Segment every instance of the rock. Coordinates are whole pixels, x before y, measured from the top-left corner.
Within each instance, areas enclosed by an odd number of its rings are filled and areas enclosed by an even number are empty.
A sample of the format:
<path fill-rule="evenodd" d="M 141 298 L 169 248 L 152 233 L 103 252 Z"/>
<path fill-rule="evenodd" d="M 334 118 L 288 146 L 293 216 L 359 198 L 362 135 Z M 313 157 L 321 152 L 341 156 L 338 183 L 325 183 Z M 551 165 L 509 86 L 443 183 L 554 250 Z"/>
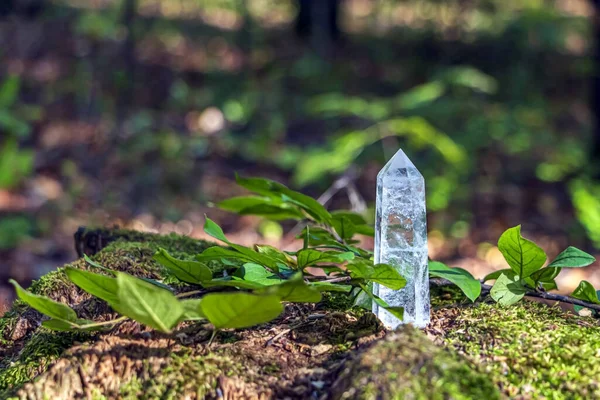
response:
<path fill-rule="evenodd" d="M 328 399 L 385 399 L 390 398 L 431 399 L 528 398 L 581 399 L 600 398 L 599 380 L 600 330 L 597 320 L 563 313 L 559 308 L 527 301 L 506 308 L 484 303 L 470 304 L 458 292 L 432 290 L 434 310 L 431 323 L 424 333 L 409 326 L 387 334 L 371 313 L 351 308 L 347 298 L 339 295 L 325 297 L 321 304 L 288 307 L 280 319 L 251 329 L 221 331 L 210 346 L 211 327 L 198 323 L 181 324 L 172 335 L 159 334 L 130 320 L 109 332 L 97 333 L 51 332 L 40 326 L 43 316 L 18 301 L 0 321 L 0 398 L 45 399 L 100 398 L 123 398 Z M 178 257 L 189 259 L 212 244 L 175 235 L 162 236 L 121 231 L 111 233 L 92 259 L 109 268 L 174 284 L 174 279 L 151 259 L 158 246 Z M 33 283 L 29 290 L 68 302 L 81 317 L 100 321 L 115 317 L 112 310 L 102 302 L 91 298 L 68 281 L 60 268 Z M 75 268 L 90 268 L 82 259 L 69 265 Z M 215 271 L 221 271 L 225 266 L 213 262 L 209 266 Z"/>

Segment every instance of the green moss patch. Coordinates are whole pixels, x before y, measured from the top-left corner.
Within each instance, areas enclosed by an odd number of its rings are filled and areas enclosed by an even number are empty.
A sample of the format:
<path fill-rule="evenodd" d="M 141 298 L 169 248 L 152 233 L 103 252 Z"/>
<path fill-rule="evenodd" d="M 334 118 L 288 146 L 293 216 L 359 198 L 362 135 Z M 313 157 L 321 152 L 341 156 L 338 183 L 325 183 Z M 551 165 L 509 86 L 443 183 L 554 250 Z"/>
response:
<path fill-rule="evenodd" d="M 481 365 L 503 392 L 512 398 L 585 399 L 600 398 L 600 327 L 597 320 L 566 314 L 560 308 L 530 301 L 525 301 L 505 309 L 495 304 L 479 304 L 475 307 L 441 310 L 435 315 L 429 332 L 439 337 L 442 343 L 461 352 L 476 364 Z"/>
<path fill-rule="evenodd" d="M 484 373 L 468 365 L 455 353 L 435 346 L 429 339 L 416 329 L 409 326 L 405 326 L 357 354 L 348 362 L 333 386 L 333 398 L 346 399 L 420 399 L 424 400 L 437 399 L 499 399 L 500 395 L 497 389 Z"/>

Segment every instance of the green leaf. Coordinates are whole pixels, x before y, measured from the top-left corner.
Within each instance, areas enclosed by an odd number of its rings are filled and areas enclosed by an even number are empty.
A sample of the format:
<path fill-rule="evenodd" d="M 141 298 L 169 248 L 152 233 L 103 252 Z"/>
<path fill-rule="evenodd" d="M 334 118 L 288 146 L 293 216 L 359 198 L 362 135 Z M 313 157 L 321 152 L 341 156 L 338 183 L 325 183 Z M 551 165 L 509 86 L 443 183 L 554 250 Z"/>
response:
<path fill-rule="evenodd" d="M 288 280 L 280 284 L 271 286 L 255 291 L 256 294 L 274 295 L 278 296 L 281 300 L 286 302 L 307 303 L 316 303 L 322 300 L 320 291 L 315 288 L 308 285 L 303 281 L 301 272 Z"/>
<path fill-rule="evenodd" d="M 333 219 L 338 219 L 343 217 L 349 220 L 355 225 L 366 225 L 367 223 L 364 217 L 358 213 L 345 210 L 339 210 L 331 212 L 331 215 Z"/>
<path fill-rule="evenodd" d="M 255 248 L 258 253 L 263 254 L 281 263 L 280 268 L 284 268 L 293 263 L 293 261 L 288 255 L 276 248 L 272 246 L 268 245 L 255 245 Z"/>
<path fill-rule="evenodd" d="M 43 326 L 49 329 L 57 331 L 67 331 L 71 332 L 76 331 L 96 331 L 105 330 L 109 328 L 109 327 L 105 325 L 99 326 L 94 326 L 86 327 L 86 325 L 95 324 L 95 321 L 83 319 L 78 319 L 74 322 L 67 322 L 55 319 L 51 319 L 43 322 L 42 323 Z"/>
<path fill-rule="evenodd" d="M 367 279 L 374 273 L 373 265 L 367 261 L 362 259 L 356 259 L 347 265 L 346 267 L 353 279 L 354 278 Z"/>
<path fill-rule="evenodd" d="M 180 321 L 194 321 L 206 319 L 206 318 L 201 309 L 201 305 L 202 299 L 187 299 L 185 300 L 181 300 L 180 302 L 183 308 L 183 312 L 180 318 Z"/>
<path fill-rule="evenodd" d="M 442 263 L 441 262 L 429 261 L 429 275 L 446 279 L 458 286 L 469 299 L 473 302 L 478 298 L 481 292 L 481 283 L 476 279 L 466 270 L 459 268 L 450 268 Z"/>
<path fill-rule="evenodd" d="M 353 260 L 355 256 L 353 252 L 320 251 L 312 249 L 303 249 L 297 252 L 297 260 L 298 268 L 302 269 L 309 266 L 321 263 L 342 263 L 346 261 Z"/>
<path fill-rule="evenodd" d="M 404 307 L 390 306 L 382 299 L 373 293 L 372 292 L 372 286 L 360 285 L 362 289 L 364 294 L 371 298 L 373 302 L 375 302 L 378 306 L 383 308 L 389 312 L 397 318 L 401 320 L 403 319 Z M 357 296 L 357 302 L 360 301 L 362 305 L 361 306 L 368 308 L 368 302 L 363 298 L 359 300 Z"/>
<path fill-rule="evenodd" d="M 497 280 L 500 275 L 504 274 L 510 278 L 512 278 L 517 275 L 515 273 L 512 269 L 501 269 L 488 274 L 484 277 L 483 282 L 485 282 L 491 280 Z"/>
<path fill-rule="evenodd" d="M 88 293 L 105 301 L 110 305 L 119 302 L 118 291 L 118 284 L 116 279 L 105 275 L 98 274 L 83 270 L 77 269 L 70 267 L 66 267 L 64 271 L 70 281 L 71 281 L 80 288 Z"/>
<path fill-rule="evenodd" d="M 205 281 L 208 281 L 212 279 L 212 272 L 209 267 L 202 263 L 194 261 L 189 261 L 177 259 L 171 256 L 166 250 L 159 248 L 157 252 L 154 254 L 153 259 L 163 266 L 177 277 L 181 281 L 193 284 L 200 284 Z"/>
<path fill-rule="evenodd" d="M 365 225 L 355 225 L 355 233 L 363 235 L 373 237 L 375 234 L 375 230 L 373 226 L 364 224 Z"/>
<path fill-rule="evenodd" d="M 378 264 L 373 266 L 364 260 L 358 259 L 347 265 L 347 269 L 350 271 L 353 278 L 362 278 L 382 285 L 394 290 L 398 290 L 402 288 L 406 285 L 406 279 L 400 275 L 400 273 L 393 267 L 387 264 Z"/>
<path fill-rule="evenodd" d="M 314 247 L 319 246 L 323 246 L 340 249 L 341 250 L 346 250 L 346 248 L 343 244 L 339 243 L 329 231 L 323 228 L 315 227 L 309 227 L 304 228 L 301 234 L 296 238 L 303 239 L 308 242 L 308 246 Z"/>
<path fill-rule="evenodd" d="M 572 246 L 570 246 L 558 255 L 548 266 L 549 267 L 554 268 L 558 267 L 565 268 L 576 268 L 588 266 L 596 261 L 594 257 L 587 253 Z"/>
<path fill-rule="evenodd" d="M 553 290 L 557 290 L 558 288 L 557 284 L 555 280 L 553 280 L 549 282 L 541 282 L 541 284 L 544 290 L 549 291 Z"/>
<path fill-rule="evenodd" d="M 241 268 L 236 271 L 235 275 L 241 278 L 245 281 L 255 282 L 265 286 L 276 285 L 284 282 L 285 280 L 278 276 L 267 270 L 263 266 L 253 263 L 245 263 Z"/>
<path fill-rule="evenodd" d="M 402 307 L 397 307 L 389 306 L 383 308 L 392 314 L 397 318 L 400 320 L 403 320 L 404 308 Z"/>
<path fill-rule="evenodd" d="M 171 329 L 179 320 L 184 311 L 183 307 L 177 298 L 169 291 L 124 273 L 117 273 L 118 293 L 118 302 L 110 305 L 119 313 L 160 331 L 169 333 Z"/>
<path fill-rule="evenodd" d="M 295 205 L 301 208 L 318 222 L 325 223 L 329 223 L 331 219 L 331 215 L 319 202 L 312 198 L 301 193 L 294 191 L 279 183 L 271 180 L 259 178 L 243 178 L 236 175 L 236 180 L 239 185 L 259 194 L 271 197 L 275 197 L 280 199 L 286 203 Z"/>
<path fill-rule="evenodd" d="M 321 292 L 342 292 L 349 293 L 352 289 L 352 285 L 347 285 L 325 282 L 313 282 L 309 284 L 316 289 Z"/>
<path fill-rule="evenodd" d="M 379 306 L 385 308 L 389 308 L 390 306 L 382 299 L 378 296 L 373 293 L 372 289 L 372 285 L 368 285 L 360 284 L 360 287 L 367 296 L 371 298 L 373 302 L 374 302 Z"/>
<path fill-rule="evenodd" d="M 7 78 L 6 78 L 0 87 L 0 108 L 7 108 L 13 105 L 17 99 L 21 84 L 21 78 L 17 75 L 11 75 Z"/>
<path fill-rule="evenodd" d="M 552 283 L 561 271 L 560 267 L 551 268 L 545 267 L 533 273 L 530 277 L 534 282 L 534 286 L 538 283 Z"/>
<path fill-rule="evenodd" d="M 245 262 L 249 262 L 253 261 L 252 257 L 247 256 L 234 250 L 223 248 L 218 246 L 214 246 L 206 249 L 202 253 L 195 256 L 198 261 L 202 262 L 214 260 L 221 260 L 225 259 L 232 260 L 239 260 Z"/>
<path fill-rule="evenodd" d="M 518 276 L 511 278 L 503 274 L 501 274 L 496 281 L 490 292 L 492 298 L 501 305 L 506 306 L 514 304 L 523 298 L 526 292 L 526 289 L 521 282 Z"/>
<path fill-rule="evenodd" d="M 224 242 L 228 244 L 232 244 L 231 243 L 226 237 L 223 232 L 222 228 L 209 218 L 207 216 L 205 219 L 204 231 L 206 233 L 212 237 Z"/>
<path fill-rule="evenodd" d="M 64 322 L 75 322 L 77 318 L 76 312 L 66 305 L 55 301 L 47 297 L 34 294 L 24 289 L 14 280 L 10 279 L 9 282 L 14 286 L 19 298 L 33 308 L 45 315 Z"/>
<path fill-rule="evenodd" d="M 276 202 L 272 199 L 263 197 L 253 196 L 241 196 L 239 197 L 233 197 L 220 202 L 216 205 L 220 208 L 229 211 L 237 213 L 247 208 L 265 204 L 270 205 L 277 204 L 281 204 L 280 202 Z"/>
<path fill-rule="evenodd" d="M 237 213 L 243 215 L 254 215 L 263 217 L 268 219 L 275 220 L 286 220 L 290 219 L 295 220 L 301 220 L 305 219 L 304 214 L 297 209 L 292 208 L 284 206 L 285 205 L 280 206 L 265 204 L 245 208 Z"/>
<path fill-rule="evenodd" d="M 202 299 L 201 306 L 202 312 L 210 322 L 214 325 L 216 329 L 231 328 L 244 328 L 264 323 L 272 320 L 278 317 L 283 311 L 283 306 L 278 296 L 274 295 L 269 295 L 265 296 L 241 292 L 237 293 L 220 293 L 208 294 Z"/>
<path fill-rule="evenodd" d="M 575 289 L 571 295 L 573 297 L 580 300 L 595 304 L 600 304 L 599 296 L 593 285 L 588 282 L 584 280 L 580 282 L 579 286 Z"/>
<path fill-rule="evenodd" d="M 248 261 L 255 262 L 268 267 L 276 271 L 279 269 L 278 260 L 257 252 L 247 247 L 232 243 L 227 239 L 222 230 L 215 222 L 206 217 L 206 223 L 205 221 L 204 231 L 211 236 L 228 244 L 237 252 L 243 256 Z M 210 248 L 201 253 L 203 256 Z M 236 257 L 241 259 L 241 256 Z"/>
<path fill-rule="evenodd" d="M 254 251 L 248 248 L 231 244 L 233 248 L 235 246 L 235 250 L 228 249 L 217 246 L 208 248 L 200 254 L 196 256 L 196 260 L 203 262 L 217 259 L 218 260 L 226 259 L 237 260 L 244 262 L 252 262 L 260 264 L 270 268 L 275 271 L 278 271 L 281 263 L 279 261 L 268 256 Z"/>
<path fill-rule="evenodd" d="M 144 281 L 154 285 L 163 289 L 165 289 L 171 292 L 174 292 L 173 288 L 172 288 L 164 283 L 154 279 L 145 277 L 140 277 L 140 279 L 144 280 Z"/>
<path fill-rule="evenodd" d="M 344 240 L 347 240 L 352 238 L 356 232 L 356 227 L 350 219 L 345 216 L 338 216 L 332 219 L 331 224 L 340 237 Z"/>
<path fill-rule="evenodd" d="M 579 313 L 582 309 L 587 308 L 587 307 L 580 306 L 578 305 L 574 305 L 574 310 Z M 600 300 L 600 290 L 598 290 L 596 291 L 596 295 Z M 592 313 L 597 314 L 598 312 L 599 311 L 593 310 L 588 308 Z"/>
<path fill-rule="evenodd" d="M 374 265 L 372 274 L 366 278 L 373 282 L 378 283 L 391 289 L 395 290 L 399 290 L 406 286 L 407 280 L 393 267 L 387 264 L 377 264 Z"/>
<path fill-rule="evenodd" d="M 103 266 L 100 264 L 92 260 L 85 254 L 84 254 L 83 258 L 88 264 L 96 268 L 103 270 L 112 274 L 113 275 L 115 275 L 115 271 L 112 270 Z"/>
<path fill-rule="evenodd" d="M 501 236 L 498 243 L 498 247 L 511 268 L 516 274 L 522 278 L 528 277 L 543 266 L 546 261 L 546 254 L 541 248 L 531 241 L 526 239 L 521 236 L 521 225 L 505 230 Z"/>

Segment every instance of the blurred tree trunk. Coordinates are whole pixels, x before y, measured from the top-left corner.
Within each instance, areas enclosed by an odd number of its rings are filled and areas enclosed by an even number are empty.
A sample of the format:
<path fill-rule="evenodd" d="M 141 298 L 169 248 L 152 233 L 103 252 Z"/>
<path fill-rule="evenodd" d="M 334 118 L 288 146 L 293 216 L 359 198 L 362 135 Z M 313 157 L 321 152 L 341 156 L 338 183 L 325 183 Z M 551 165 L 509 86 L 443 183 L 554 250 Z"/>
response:
<path fill-rule="evenodd" d="M 135 87 L 135 82 L 136 78 L 135 73 L 136 62 L 135 55 L 136 47 L 135 28 L 137 5 L 137 0 L 123 0 L 122 23 L 127 31 L 127 35 L 121 50 L 121 57 L 124 63 L 123 68 L 124 78 L 121 83 L 120 92 L 116 105 L 116 130 L 112 139 L 114 145 L 117 142 L 121 127 L 131 109 L 131 104 L 134 98 L 133 94 Z"/>
<path fill-rule="evenodd" d="M 4 17 L 8 16 L 12 14 L 28 18 L 35 18 L 43 11 L 44 7 L 44 0 L 0 0 L 0 17 Z"/>
<path fill-rule="evenodd" d="M 593 37 L 594 41 L 592 57 L 593 57 L 593 67 L 591 100 L 590 105 L 593 115 L 593 141 L 591 149 L 591 162 L 596 166 L 593 174 L 600 179 L 600 167 L 597 166 L 600 164 L 600 0 L 591 0 L 594 7 L 594 14 L 592 18 L 593 32 Z"/>
<path fill-rule="evenodd" d="M 333 44 L 339 39 L 340 33 L 338 22 L 338 18 L 340 5 L 340 0 L 298 0 L 299 6 L 299 11 L 296 23 L 296 32 L 301 37 L 309 39 L 312 46 L 320 53 L 323 51 L 328 52 Z"/>

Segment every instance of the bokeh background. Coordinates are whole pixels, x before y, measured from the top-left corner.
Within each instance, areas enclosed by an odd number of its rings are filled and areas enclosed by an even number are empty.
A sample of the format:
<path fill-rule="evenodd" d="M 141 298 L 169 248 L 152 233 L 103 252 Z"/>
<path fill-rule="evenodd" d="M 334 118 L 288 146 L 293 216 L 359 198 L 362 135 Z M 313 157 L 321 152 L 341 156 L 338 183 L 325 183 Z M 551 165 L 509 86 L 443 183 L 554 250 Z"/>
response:
<path fill-rule="evenodd" d="M 0 5 L 0 301 L 10 302 L 12 291 L 5 282 L 11 276 L 24 284 L 44 273 L 76 258 L 72 236 L 79 226 L 118 226 L 160 233 L 174 232 L 201 238 L 204 213 L 219 222 L 233 240 L 247 244 L 262 242 L 293 248 L 293 224 L 232 215 L 213 207 L 212 203 L 243 192 L 234 184 L 234 173 L 275 179 L 323 200 L 330 208 L 353 208 L 372 216 L 377 172 L 398 147 L 402 147 L 426 177 L 431 257 L 470 269 L 478 278 L 504 264 L 495 242 L 505 228 L 519 224 L 553 256 L 570 244 L 600 254 L 600 111 L 600 17 L 593 0 L 1 0 Z M 558 278 L 560 290 L 569 291 L 584 277 L 600 287 L 599 264 Z"/>

